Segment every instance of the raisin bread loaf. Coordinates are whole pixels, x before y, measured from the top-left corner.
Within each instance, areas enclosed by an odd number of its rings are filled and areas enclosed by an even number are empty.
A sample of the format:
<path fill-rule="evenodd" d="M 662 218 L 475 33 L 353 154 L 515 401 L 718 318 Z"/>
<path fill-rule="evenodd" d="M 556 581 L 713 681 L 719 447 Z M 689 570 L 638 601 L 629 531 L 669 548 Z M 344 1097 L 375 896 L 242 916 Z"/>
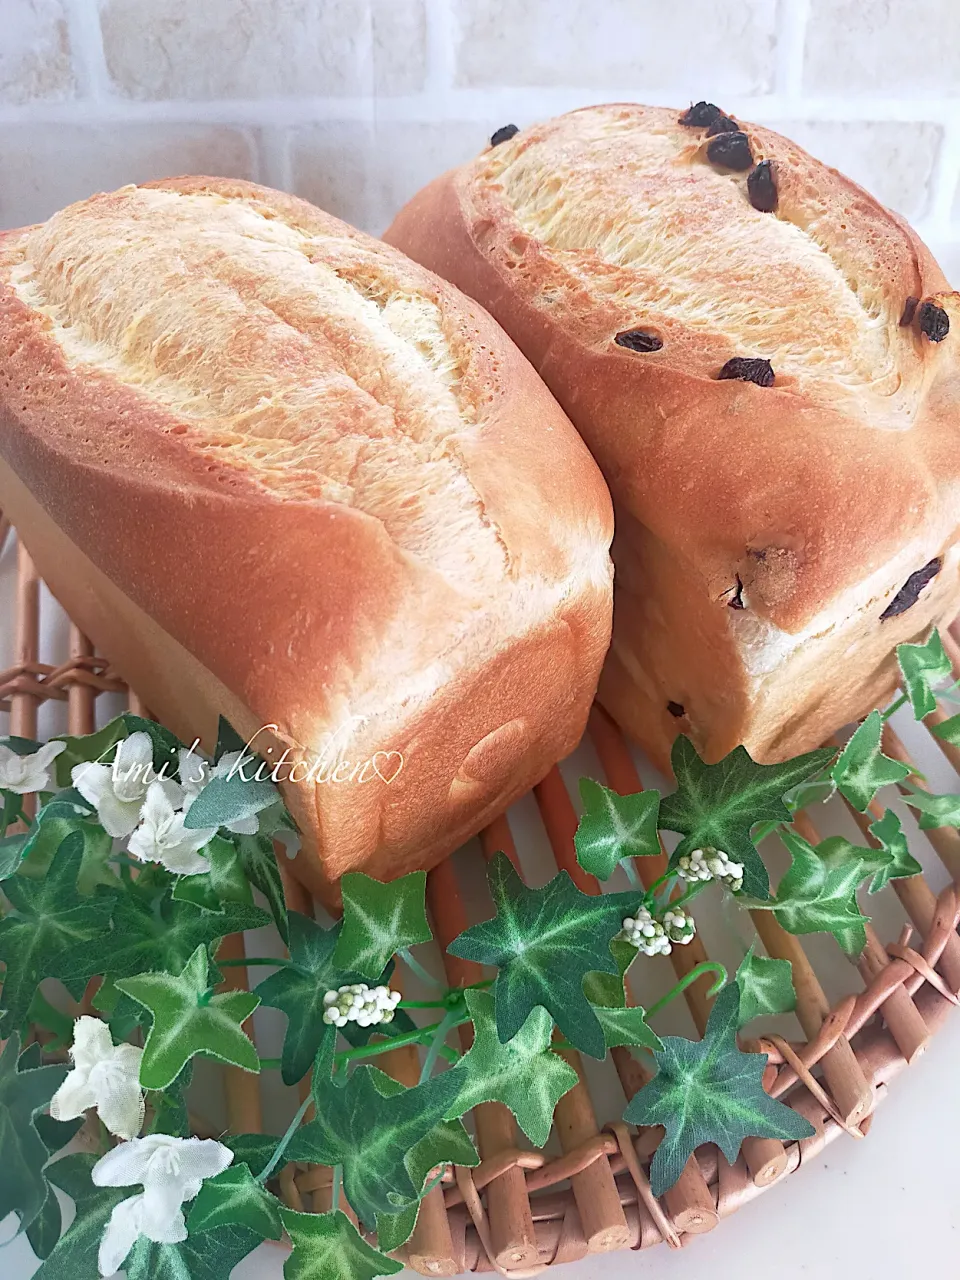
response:
<path fill-rule="evenodd" d="M 477 160 L 437 179 L 402 210 L 385 237 L 485 305 L 525 351 L 584 437 L 610 484 L 616 510 L 614 638 L 601 681 L 601 699 L 612 714 L 663 763 L 679 730 L 714 760 L 741 741 L 760 759 L 773 760 L 807 749 L 890 694 L 896 682 L 895 648 L 954 616 L 960 602 L 960 306 L 930 254 L 905 223 L 848 180 L 771 131 L 739 123 L 704 102 L 684 113 L 625 104 L 588 108 L 519 132 L 506 128 Z"/>
<path fill-rule="evenodd" d="M 330 902 L 343 871 L 361 869 L 382 879 L 432 865 L 538 780 L 582 733 L 610 635 L 610 496 L 588 451 L 527 361 L 481 308 L 399 253 L 301 201 L 254 185 L 218 179 L 182 178 L 97 196 L 59 212 L 44 225 L 0 235 L 0 499 L 54 593 L 148 704 L 181 738 L 213 744 L 221 713 L 273 764 L 289 751 L 278 777 L 306 841 L 293 869 Z"/>

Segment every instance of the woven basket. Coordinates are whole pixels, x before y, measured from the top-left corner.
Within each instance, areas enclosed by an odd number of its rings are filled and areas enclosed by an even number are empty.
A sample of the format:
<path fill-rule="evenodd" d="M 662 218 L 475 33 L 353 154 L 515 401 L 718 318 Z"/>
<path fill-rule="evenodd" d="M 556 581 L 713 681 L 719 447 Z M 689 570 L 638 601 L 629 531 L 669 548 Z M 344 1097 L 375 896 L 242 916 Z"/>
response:
<path fill-rule="evenodd" d="M 768 1053 L 765 1086 L 812 1122 L 817 1135 L 799 1143 L 749 1139 L 733 1166 L 712 1145 L 699 1148 L 676 1185 L 659 1200 L 652 1195 L 646 1172 L 661 1131 L 599 1122 L 583 1064 L 575 1051 L 563 1055 L 580 1075 L 580 1083 L 558 1103 L 552 1139 L 544 1152 L 522 1148 L 511 1113 L 499 1103 L 484 1103 L 471 1113 L 481 1164 L 473 1170 L 457 1168 L 426 1196 L 412 1240 L 397 1256 L 424 1276 L 494 1271 L 518 1278 L 595 1253 L 665 1244 L 677 1249 L 689 1235 L 711 1231 L 727 1215 L 815 1156 L 840 1133 L 863 1137 L 892 1077 L 921 1054 L 960 993 L 960 896 L 952 883 L 937 896 L 923 875 L 894 881 L 884 893 L 898 910 L 878 913 L 896 919 L 886 945 L 870 925 L 855 992 L 831 1003 L 824 992 L 821 938 L 808 946 L 782 930 L 770 912 L 754 912 L 753 924 L 767 954 L 792 962 L 801 1039 L 770 1033 L 743 1046 Z M 9 713 L 9 733 L 36 738 L 40 705 L 51 698 L 66 703 L 68 732 L 79 734 L 94 730 L 97 699 L 147 712 L 76 627 L 69 624 L 68 654 L 39 652 L 41 583 L 23 546 L 17 547 L 14 666 L 0 673 L 0 712 Z M 586 893 L 601 890 L 576 862 L 573 841 L 578 817 L 563 777 L 556 767 L 522 804 L 538 818 L 535 839 Z M 428 877 L 428 902 L 440 948 L 486 910 L 468 863 L 454 857 Z M 642 787 L 635 759 L 611 721 L 596 708 L 587 735 L 606 784 L 624 794 Z M 223 1087 L 231 1130 L 247 1133 L 261 1128 L 263 1078 L 226 1068 Z M 279 1177 L 279 1192 L 296 1210 L 323 1211 L 330 1206 L 330 1170 L 288 1164 Z M 960 832 L 946 827 L 912 836 L 915 856 L 944 866 L 952 879 L 960 879 Z M 611 1051 L 622 1095 L 628 1100 L 649 1076 L 646 1067 L 626 1048 Z M 420 1068 L 417 1048 L 408 1046 L 383 1055 L 378 1063 L 403 1083 L 416 1084 Z M 485 858 L 503 849 L 521 867 L 506 815 L 480 833 Z M 689 946 L 674 948 L 668 962 L 680 977 L 708 957 L 700 933 Z M 477 966 L 439 952 L 450 984 L 474 983 L 484 976 Z M 704 979 L 684 991 L 692 1022 L 702 1033 L 709 1010 Z M 313 912 L 309 895 L 294 881 L 286 880 L 288 904 L 301 912 Z M 649 885 L 665 868 L 664 857 L 637 860 L 637 872 Z M 887 754 L 910 763 L 904 747 L 888 725 L 884 745 Z M 877 805 L 866 816 L 849 810 L 868 842 L 868 825 L 883 812 Z M 244 938 L 227 939 L 220 954 L 243 958 Z M 952 768 L 960 770 L 960 751 L 935 738 Z M 794 825 L 811 842 L 819 838 L 807 813 Z M 947 632 L 943 641 L 960 673 L 960 647 Z M 0 513 L 0 553 L 13 535 Z M 246 985 L 246 970 L 238 966 L 228 971 L 237 986 Z M 946 718 L 938 710 L 927 724 Z"/>

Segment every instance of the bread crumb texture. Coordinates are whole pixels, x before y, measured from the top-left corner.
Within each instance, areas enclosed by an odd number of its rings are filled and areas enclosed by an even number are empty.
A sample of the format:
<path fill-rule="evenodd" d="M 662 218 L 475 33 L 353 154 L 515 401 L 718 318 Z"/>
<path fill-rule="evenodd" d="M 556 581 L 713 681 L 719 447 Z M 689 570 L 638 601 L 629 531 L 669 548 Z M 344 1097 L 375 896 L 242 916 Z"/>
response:
<path fill-rule="evenodd" d="M 605 304 L 623 329 L 640 324 L 665 337 L 663 358 L 671 359 L 671 340 L 688 334 L 697 344 L 685 348 L 688 372 L 716 377 L 725 354 L 770 360 L 779 386 L 835 402 L 838 392 L 887 400 L 890 414 L 874 422 L 886 426 L 908 426 L 917 402 L 921 362 L 913 336 L 897 329 L 905 298 L 896 290 L 907 265 L 916 260 L 906 232 L 853 185 L 774 133 L 746 125 L 754 163 L 771 160 L 780 198 L 775 212 L 761 212 L 750 203 L 747 173 L 727 170 L 709 162 L 706 130 L 679 125 L 677 111 L 616 105 L 583 109 L 521 133 L 477 159 L 474 170 L 481 196 L 496 202 L 521 232 L 535 239 L 552 274 L 543 279 L 545 302 L 556 317 L 567 307 L 584 314 L 579 299 Z"/>
<path fill-rule="evenodd" d="M 238 468 L 281 501 L 321 499 L 350 506 L 379 520 L 398 546 L 469 591 L 505 574 L 505 550 L 459 457 L 456 440 L 480 430 L 484 395 L 466 372 L 471 358 L 466 327 L 445 317 L 440 294 L 422 269 L 331 219 L 328 234 L 296 226 L 258 198 L 130 186 L 66 208 L 22 238 L 22 258 L 9 275 L 19 299 L 44 315 L 67 363 L 137 388 L 173 412 L 186 447 L 203 451 L 218 465 Z"/>

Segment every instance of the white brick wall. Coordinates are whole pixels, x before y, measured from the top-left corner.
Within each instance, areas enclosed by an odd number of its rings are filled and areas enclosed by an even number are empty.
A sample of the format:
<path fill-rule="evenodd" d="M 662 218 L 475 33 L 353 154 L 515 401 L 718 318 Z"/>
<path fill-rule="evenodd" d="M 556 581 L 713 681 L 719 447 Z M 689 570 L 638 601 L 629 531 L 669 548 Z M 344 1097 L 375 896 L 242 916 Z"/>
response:
<path fill-rule="evenodd" d="M 41 219 L 57 207 L 92 191 L 174 172 L 199 171 L 248 176 L 296 191 L 369 230 L 381 231 L 402 201 L 433 174 L 474 154 L 492 130 L 505 122 L 527 123 L 590 102 L 629 99 L 676 106 L 707 96 L 740 116 L 780 128 L 913 220 L 960 285 L 960 0 L 612 0 L 0 0 L 0 227 Z"/>

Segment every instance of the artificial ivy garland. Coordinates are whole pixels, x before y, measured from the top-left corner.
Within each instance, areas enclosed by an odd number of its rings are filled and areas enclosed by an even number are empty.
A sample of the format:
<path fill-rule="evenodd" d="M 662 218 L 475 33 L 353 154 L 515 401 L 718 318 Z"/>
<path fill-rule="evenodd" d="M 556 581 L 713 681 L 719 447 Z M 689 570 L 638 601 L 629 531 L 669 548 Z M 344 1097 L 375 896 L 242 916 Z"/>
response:
<path fill-rule="evenodd" d="M 408 949 L 431 939 L 423 872 L 383 884 L 357 873 L 343 877 L 344 918 L 330 929 L 285 907 L 273 845 L 296 845 L 296 832 L 274 785 L 237 772 L 244 745 L 225 722 L 211 763 L 154 723 L 126 714 L 87 737 L 0 740 L 0 962 L 4 967 L 0 1004 L 0 1219 L 13 1212 L 42 1262 L 36 1280 L 94 1280 L 123 1269 L 130 1280 L 222 1280 L 263 1239 L 290 1238 L 287 1280 L 366 1280 L 402 1269 L 388 1254 L 410 1239 L 421 1199 L 449 1165 L 480 1161 L 460 1118 L 483 1100 L 504 1103 L 535 1146 L 547 1141 L 557 1103 L 578 1081 L 558 1049 L 576 1049 L 598 1058 L 620 1045 L 648 1055 L 654 1077 L 631 1098 L 624 1119 L 665 1128 L 649 1172 L 655 1195 L 670 1189 L 696 1146 L 713 1141 L 732 1162 L 746 1136 L 800 1139 L 813 1133 L 804 1118 L 763 1092 L 764 1055 L 740 1052 L 736 1033 L 753 1018 L 794 1008 L 790 963 L 748 953 L 731 983 L 718 963 L 699 966 L 649 1010 L 626 1006 L 624 975 L 638 956 L 666 952 L 694 936 L 690 902 L 713 880 L 745 908 L 770 910 L 790 933 L 830 932 L 851 957 L 866 944 L 858 891 L 920 872 L 892 809 L 870 827 L 876 848 L 833 837 L 814 848 L 788 827 L 796 809 L 839 792 L 862 812 L 886 783 L 904 782 L 922 827 L 960 824 L 960 795 L 931 796 L 880 750 L 882 722 L 907 701 L 920 719 L 956 688 L 936 630 L 925 644 L 898 648 L 906 693 L 884 713 L 872 711 L 841 751 L 818 750 L 778 765 L 759 765 L 740 747 L 712 766 L 681 736 L 672 751 L 676 791 L 622 796 L 586 778 L 575 849 L 583 870 L 605 881 L 623 864 L 630 890 L 588 896 L 562 871 L 542 888 L 529 889 L 502 853 L 487 868 L 495 915 L 454 939 L 450 954 L 494 967 L 496 979 L 407 1002 L 389 984 L 396 964 L 406 964 L 432 983 Z M 282 1137 L 230 1133 L 218 1141 L 190 1136 L 187 1103 L 194 1057 L 213 1058 L 251 1072 L 276 1069 L 291 1088 L 312 1072 L 311 1091 Z M 224 988 L 218 948 L 225 936 L 273 922 L 289 955 L 238 961 L 274 969 L 251 993 Z M 715 1001 L 703 1041 L 658 1037 L 648 1020 L 704 970 L 716 973 Z M 294 1213 L 275 1194 L 280 1169 L 291 1159 L 333 1166 L 333 1206 L 327 1214 Z M 289 1019 L 280 1060 L 261 1060 L 244 1026 L 260 1003 L 281 1010 Z M 364 1060 L 406 1043 L 427 1045 L 420 1083 L 407 1089 Z M 645 891 L 629 859 L 659 854 L 661 829 L 680 834 L 666 874 Z M 776 831 L 793 859 L 773 895 L 757 842 Z M 76 1001 L 96 978 L 91 1014 L 69 1019 L 40 989 L 55 978 Z M 97 1113 L 101 1154 L 64 1154 L 86 1116 Z M 452 1030 L 470 1021 L 473 1047 L 461 1055 L 446 1043 Z M 77 1215 L 64 1231 L 55 1188 L 75 1200 Z M 960 714 L 932 730 L 960 746 Z M 27 816 L 23 797 L 39 793 L 37 816 Z M 436 1021 L 421 1027 L 410 1016 L 432 1008 Z M 342 1194 L 360 1220 L 360 1231 L 339 1206 Z M 41 1036 L 20 1051 L 32 1025 Z"/>

